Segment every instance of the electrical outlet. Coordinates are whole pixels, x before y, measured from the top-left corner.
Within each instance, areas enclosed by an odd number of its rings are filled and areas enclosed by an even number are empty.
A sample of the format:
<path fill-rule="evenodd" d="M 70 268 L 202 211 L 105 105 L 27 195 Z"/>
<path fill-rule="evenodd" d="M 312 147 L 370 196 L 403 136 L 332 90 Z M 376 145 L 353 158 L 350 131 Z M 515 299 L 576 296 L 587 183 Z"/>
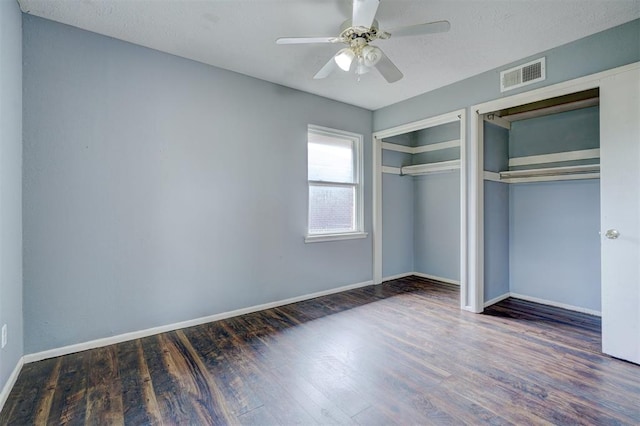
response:
<path fill-rule="evenodd" d="M 7 324 L 5 324 L 2 326 L 1 337 L 1 348 L 3 348 L 6 346 L 7 342 Z"/>

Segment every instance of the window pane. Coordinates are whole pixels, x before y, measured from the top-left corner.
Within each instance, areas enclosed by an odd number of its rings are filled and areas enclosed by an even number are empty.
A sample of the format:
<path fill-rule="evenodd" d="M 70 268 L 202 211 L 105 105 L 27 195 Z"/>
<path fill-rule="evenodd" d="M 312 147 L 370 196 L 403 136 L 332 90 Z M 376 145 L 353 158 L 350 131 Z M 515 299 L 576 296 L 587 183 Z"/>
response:
<path fill-rule="evenodd" d="M 308 180 L 324 181 L 348 183 L 354 183 L 354 144 L 352 140 L 333 137 L 309 132 L 308 136 L 309 140 L 308 147 Z"/>
<path fill-rule="evenodd" d="M 338 187 L 309 185 L 309 234 L 320 233 L 349 232 L 355 231 L 355 187 Z"/>

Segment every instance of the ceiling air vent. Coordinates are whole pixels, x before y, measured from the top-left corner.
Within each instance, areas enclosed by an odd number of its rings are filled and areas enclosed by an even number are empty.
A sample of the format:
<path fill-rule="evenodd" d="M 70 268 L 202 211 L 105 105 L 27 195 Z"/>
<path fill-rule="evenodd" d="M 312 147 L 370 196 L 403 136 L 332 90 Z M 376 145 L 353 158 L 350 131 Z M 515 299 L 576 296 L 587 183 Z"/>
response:
<path fill-rule="evenodd" d="M 528 85 L 540 81 L 545 80 L 546 76 L 545 65 L 545 57 L 538 59 L 501 72 L 500 75 L 500 82 L 501 92 L 503 92 Z"/>

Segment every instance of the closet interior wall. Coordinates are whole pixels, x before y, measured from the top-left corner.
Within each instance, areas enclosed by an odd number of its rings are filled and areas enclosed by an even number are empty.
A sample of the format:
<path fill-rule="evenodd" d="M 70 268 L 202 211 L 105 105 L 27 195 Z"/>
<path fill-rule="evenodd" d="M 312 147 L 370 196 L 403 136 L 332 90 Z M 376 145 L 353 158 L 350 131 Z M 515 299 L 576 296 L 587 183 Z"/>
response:
<path fill-rule="evenodd" d="M 383 173 L 382 182 L 383 228 L 383 277 L 387 278 L 412 272 L 441 279 L 448 282 L 459 283 L 460 279 L 460 173 L 458 169 L 415 175 Z M 384 138 L 385 142 L 416 148 L 436 144 L 449 143 L 453 145 L 460 139 L 460 123 L 456 121 L 416 131 L 391 138 Z M 438 163 L 443 164 L 460 158 L 460 146 L 451 146 L 412 154 L 383 149 L 382 164 L 388 167 L 403 167 Z"/>
<path fill-rule="evenodd" d="M 598 174 L 586 179 L 547 181 L 534 181 L 523 183 L 507 183 L 485 180 L 485 223 L 485 302 L 506 293 L 540 301 L 546 301 L 595 313 L 600 311 L 600 191 Z M 493 172 L 598 164 L 599 157 L 545 164 L 509 165 L 509 159 L 567 152 L 586 152 L 599 149 L 599 106 L 595 106 L 511 122 L 510 130 L 484 122 L 484 154 L 486 171 Z"/>
<path fill-rule="evenodd" d="M 427 174 L 413 177 L 414 217 L 413 227 L 414 231 L 414 272 L 437 277 L 456 282 L 460 282 L 460 170 L 444 172 Z M 460 139 L 460 125 L 457 121 L 417 131 L 414 135 L 415 146 L 422 146 Z M 423 164 L 455 160 L 460 158 L 460 147 L 455 147 L 415 154 L 413 158 L 414 164 Z"/>
<path fill-rule="evenodd" d="M 412 177 L 395 174 L 383 173 L 382 178 L 382 192 L 383 198 L 382 207 L 383 229 L 382 260 L 383 258 L 382 273 L 383 279 L 405 274 L 414 270 L 414 247 L 413 240 L 414 218 L 414 198 Z M 388 150 L 382 150 L 382 164 L 391 167 L 402 167 L 412 164 L 412 154 Z M 411 146 L 412 133 L 408 133 L 384 139 L 388 142 L 409 147 Z"/>

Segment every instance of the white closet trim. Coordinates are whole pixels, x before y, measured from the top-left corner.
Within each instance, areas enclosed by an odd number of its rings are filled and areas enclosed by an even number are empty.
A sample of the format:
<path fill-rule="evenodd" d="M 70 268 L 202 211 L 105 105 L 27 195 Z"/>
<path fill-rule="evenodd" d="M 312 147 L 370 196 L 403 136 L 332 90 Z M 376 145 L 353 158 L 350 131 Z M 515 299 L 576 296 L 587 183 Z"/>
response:
<path fill-rule="evenodd" d="M 382 166 L 381 169 L 382 173 L 388 174 L 401 175 L 402 175 L 401 168 L 399 167 Z"/>
<path fill-rule="evenodd" d="M 499 173 L 495 172 L 488 171 L 484 171 L 484 180 L 493 181 L 495 182 L 508 183 L 501 180 L 500 175 Z"/>
<path fill-rule="evenodd" d="M 447 161 L 414 165 L 401 167 L 402 174 L 409 175 L 421 175 L 433 173 L 451 171 L 460 169 L 460 160 L 450 160 L 452 161 Z"/>
<path fill-rule="evenodd" d="M 413 149 L 415 154 L 451 148 L 455 148 L 460 146 L 460 140 L 459 139 L 437 143 L 427 145 L 419 146 Z"/>
<path fill-rule="evenodd" d="M 374 132 L 374 137 L 379 140 L 394 136 L 412 132 L 414 131 L 437 126 L 442 124 L 446 124 L 451 122 L 455 122 L 461 119 L 464 112 L 464 110 L 458 110 L 452 112 L 406 124 L 387 129 Z"/>
<path fill-rule="evenodd" d="M 383 141 L 381 144 L 383 150 L 388 150 L 397 152 L 401 152 L 409 154 L 414 154 L 414 151 L 413 153 L 414 148 L 409 146 L 402 145 Z"/>

